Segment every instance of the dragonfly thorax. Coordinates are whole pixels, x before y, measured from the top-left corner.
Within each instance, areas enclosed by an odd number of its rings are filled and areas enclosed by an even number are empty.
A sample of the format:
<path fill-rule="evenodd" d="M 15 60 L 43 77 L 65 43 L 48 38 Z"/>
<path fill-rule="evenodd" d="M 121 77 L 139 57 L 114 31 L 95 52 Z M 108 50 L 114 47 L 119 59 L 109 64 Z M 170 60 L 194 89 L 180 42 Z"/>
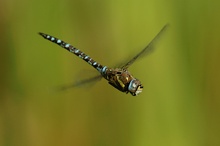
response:
<path fill-rule="evenodd" d="M 142 92 L 143 87 L 141 83 L 138 79 L 134 78 L 128 70 L 119 68 L 113 69 L 112 68 L 108 69 L 106 68 L 105 72 L 102 74 L 105 79 L 109 81 L 109 83 L 117 89 L 123 92 L 130 93 L 134 96 L 138 95 L 141 91 Z"/>

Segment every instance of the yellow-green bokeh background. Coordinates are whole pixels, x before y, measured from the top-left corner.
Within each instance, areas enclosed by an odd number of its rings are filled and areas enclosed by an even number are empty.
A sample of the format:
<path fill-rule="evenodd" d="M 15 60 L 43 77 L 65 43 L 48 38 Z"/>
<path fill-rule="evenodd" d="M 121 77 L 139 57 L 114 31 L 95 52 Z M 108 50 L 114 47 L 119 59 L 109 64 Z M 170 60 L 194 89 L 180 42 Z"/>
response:
<path fill-rule="evenodd" d="M 61 1 L 55 0 L 24 0 L 18 1 L 12 0 L 2 1 L 0 3 L 0 146 L 7 146 L 146 146 L 215 146 L 220 145 L 220 69 L 219 65 L 220 61 L 220 2 L 216 0 L 132 0 L 114 0 L 65 0 Z M 157 43 L 155 52 L 147 57 L 136 62 L 129 68 L 133 75 L 141 80 L 145 87 L 140 96 L 136 97 L 119 92 L 102 80 L 92 86 L 76 88 L 61 92 L 53 91 L 54 87 L 78 80 L 86 74 L 90 76 L 95 70 L 83 61 L 72 54 L 44 39 L 37 34 L 40 31 L 54 35 L 74 45 L 104 65 L 115 66 L 142 49 L 166 23 L 170 24 L 169 28 Z"/>

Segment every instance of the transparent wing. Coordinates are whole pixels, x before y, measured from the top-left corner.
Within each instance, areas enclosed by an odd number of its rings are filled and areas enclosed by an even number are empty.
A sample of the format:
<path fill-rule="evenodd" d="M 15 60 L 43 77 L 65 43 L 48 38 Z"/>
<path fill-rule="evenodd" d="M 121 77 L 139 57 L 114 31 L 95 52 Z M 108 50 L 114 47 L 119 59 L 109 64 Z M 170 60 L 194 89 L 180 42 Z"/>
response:
<path fill-rule="evenodd" d="M 122 69 L 126 69 L 138 59 L 136 58 L 140 58 L 140 56 L 148 55 L 150 53 L 154 50 L 154 45 L 155 43 L 166 29 L 167 29 L 168 25 L 169 24 L 166 24 L 153 39 L 154 40 L 150 40 L 152 41 L 139 53 L 124 65 L 123 64 Z"/>
<path fill-rule="evenodd" d="M 98 75 L 96 76 L 95 76 L 91 78 L 85 79 L 77 82 L 71 83 L 73 84 L 66 85 L 59 87 L 58 86 L 58 90 L 66 90 L 70 88 L 83 86 L 86 85 L 93 83 L 94 83 L 102 78 L 102 75 Z"/>

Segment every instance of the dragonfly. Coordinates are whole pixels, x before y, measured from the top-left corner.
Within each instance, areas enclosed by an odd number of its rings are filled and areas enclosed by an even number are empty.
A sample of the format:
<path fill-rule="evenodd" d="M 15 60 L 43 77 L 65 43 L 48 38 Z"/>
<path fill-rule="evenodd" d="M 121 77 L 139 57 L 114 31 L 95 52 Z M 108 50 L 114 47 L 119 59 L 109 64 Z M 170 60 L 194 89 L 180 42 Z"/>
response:
<path fill-rule="evenodd" d="M 154 45 L 156 41 L 167 28 L 168 24 L 167 24 L 162 27 L 162 28 L 150 42 L 146 47 L 142 49 L 139 53 L 127 62 L 120 67 L 116 68 L 110 68 L 106 66 L 99 63 L 83 52 L 76 48 L 70 44 L 65 42 L 62 40 L 50 35 L 40 32 L 39 33 L 42 37 L 60 46 L 79 57 L 80 58 L 96 69 L 100 74 L 99 76 L 84 81 L 81 83 L 89 82 L 100 77 L 104 77 L 108 82 L 111 85 L 120 91 L 125 93 L 129 93 L 134 96 L 135 96 L 139 95 L 142 91 L 143 90 L 143 86 L 139 79 L 135 78 L 128 70 L 129 67 L 139 58 L 145 54 L 148 54 L 154 50 Z"/>

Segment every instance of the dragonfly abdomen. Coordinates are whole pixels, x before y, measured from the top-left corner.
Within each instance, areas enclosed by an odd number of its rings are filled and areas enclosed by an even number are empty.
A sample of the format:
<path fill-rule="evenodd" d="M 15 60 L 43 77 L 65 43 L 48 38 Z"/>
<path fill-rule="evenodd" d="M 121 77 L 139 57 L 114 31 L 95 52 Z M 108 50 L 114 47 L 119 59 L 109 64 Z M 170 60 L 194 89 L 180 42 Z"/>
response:
<path fill-rule="evenodd" d="M 44 33 L 39 33 L 41 36 L 50 41 L 58 45 L 71 52 L 77 56 L 85 61 L 96 69 L 102 74 L 104 74 L 105 71 L 107 67 L 105 66 L 103 66 L 94 60 L 83 52 L 73 46 L 72 45 L 65 42 L 55 37 L 48 35 Z"/>

